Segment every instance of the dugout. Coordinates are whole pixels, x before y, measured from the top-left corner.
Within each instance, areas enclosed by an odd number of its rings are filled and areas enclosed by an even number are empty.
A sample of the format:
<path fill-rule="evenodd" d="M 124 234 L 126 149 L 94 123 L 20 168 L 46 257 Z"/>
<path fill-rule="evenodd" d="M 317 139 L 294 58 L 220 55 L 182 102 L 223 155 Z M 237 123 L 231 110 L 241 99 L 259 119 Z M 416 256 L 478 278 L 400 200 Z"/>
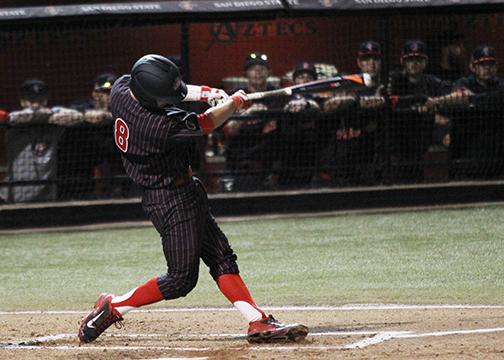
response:
<path fill-rule="evenodd" d="M 442 49 L 453 41 L 462 41 L 468 55 L 478 44 L 492 44 L 500 61 L 504 56 L 501 26 L 504 22 L 504 1 L 458 1 L 440 0 L 406 1 L 397 0 L 281 1 L 145 1 L 99 4 L 82 1 L 53 1 L 50 6 L 40 6 L 40 2 L 3 1 L 0 10 L 0 63 L 2 74 L 0 108 L 10 112 L 18 107 L 19 86 L 26 78 L 42 78 L 51 88 L 51 104 L 68 106 L 77 100 L 89 98 L 90 84 L 96 75 L 104 72 L 127 73 L 133 61 L 148 52 L 179 56 L 186 82 L 225 87 L 243 77 L 243 60 L 252 50 L 268 53 L 272 71 L 272 80 L 284 85 L 290 83 L 289 73 L 297 62 L 306 61 L 332 65 L 340 72 L 357 72 L 356 55 L 359 44 L 366 40 L 376 40 L 382 45 L 383 58 L 382 78 L 386 79 L 391 71 L 400 66 L 400 56 L 405 40 L 422 39 L 427 45 L 429 60 L 426 71 L 437 73 L 443 58 Z M 371 196 L 361 189 L 372 191 L 372 199 L 382 199 L 381 205 L 401 204 L 404 189 L 428 189 L 418 201 L 428 203 L 501 200 L 501 170 L 504 160 L 497 156 L 490 158 L 471 158 L 470 163 L 477 161 L 480 167 L 492 171 L 477 172 L 475 176 L 464 177 L 459 163 L 441 153 L 434 152 L 413 163 L 424 167 L 424 177 L 401 182 L 393 178 L 395 166 L 388 155 L 381 165 L 383 172 L 363 181 L 355 181 L 333 176 L 336 180 L 329 183 L 315 182 L 303 185 L 308 191 L 289 188 L 292 199 L 301 194 L 327 192 L 331 197 L 329 208 L 365 206 Z M 0 141 L 1 188 L 54 184 L 60 190 L 52 201 L 73 201 L 101 199 L 96 205 L 107 203 L 108 199 L 138 208 L 138 193 L 121 173 L 92 174 L 83 179 L 80 174 L 58 174 L 48 179 L 30 178 L 12 181 L 7 176 L 8 169 L 5 134 L 11 125 L 2 123 Z M 220 156 L 206 157 L 203 151 L 198 174 L 206 179 L 216 198 L 226 198 L 220 180 L 229 175 Z M 72 129 L 76 137 L 66 162 L 78 164 L 84 158 L 94 158 L 96 149 L 84 141 L 79 142 L 79 124 Z M 288 209 L 262 208 L 261 212 L 296 210 L 321 210 L 319 201 L 294 201 Z M 348 159 L 331 165 L 340 168 L 341 163 L 359 161 L 361 149 L 347 148 Z M 99 192 L 102 183 L 120 186 L 122 191 Z M 454 181 L 464 181 L 463 191 L 446 191 Z M 18 209 L 17 204 L 2 205 L 2 214 Z M 385 129 L 382 140 L 387 154 L 390 132 Z M 228 208 L 218 206 L 218 213 L 234 213 Z M 285 190 L 274 186 L 255 190 Z M 401 189 L 401 195 L 390 195 L 392 189 Z M 351 193 L 354 201 L 341 201 Z M 82 137 L 89 136 L 89 129 L 83 129 Z M 131 217 L 142 216 L 136 211 L 130 211 Z M 232 199 L 242 198 L 238 193 L 232 193 Z M 265 118 L 283 115 L 263 114 Z M 248 208 L 236 205 L 243 213 Z M 3 225 L 8 226 L 11 220 L 5 220 Z M 106 134 L 110 127 L 100 129 Z M 412 195 L 407 201 L 418 198 Z M 110 221 L 114 218 L 102 215 Z"/>

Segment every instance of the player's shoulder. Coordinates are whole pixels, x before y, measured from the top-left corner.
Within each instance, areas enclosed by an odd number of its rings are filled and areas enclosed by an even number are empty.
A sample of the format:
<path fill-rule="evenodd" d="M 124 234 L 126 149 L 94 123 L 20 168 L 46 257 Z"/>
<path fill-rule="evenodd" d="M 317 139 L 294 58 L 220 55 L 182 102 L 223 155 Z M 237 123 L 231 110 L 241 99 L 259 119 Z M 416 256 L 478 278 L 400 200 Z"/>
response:
<path fill-rule="evenodd" d="M 130 80 L 131 78 L 129 74 L 125 74 L 118 78 L 114 83 L 111 89 L 111 96 L 113 96 L 116 94 L 129 90 L 129 86 Z"/>
<path fill-rule="evenodd" d="M 124 87 L 128 87 L 129 89 L 129 83 L 131 79 L 131 76 L 128 74 L 124 74 L 116 80 L 112 86 L 111 92 L 117 91 L 124 88 Z"/>

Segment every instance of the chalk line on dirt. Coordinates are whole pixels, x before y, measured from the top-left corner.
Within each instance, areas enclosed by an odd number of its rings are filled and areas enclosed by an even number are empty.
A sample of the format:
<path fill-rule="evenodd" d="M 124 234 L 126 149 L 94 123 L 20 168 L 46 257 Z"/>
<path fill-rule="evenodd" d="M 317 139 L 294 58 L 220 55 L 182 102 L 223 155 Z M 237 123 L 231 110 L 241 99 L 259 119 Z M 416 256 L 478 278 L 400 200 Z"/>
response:
<path fill-rule="evenodd" d="M 504 305 L 461 304 L 369 304 L 351 304 L 347 305 L 327 306 L 290 306 L 264 307 L 263 309 L 267 311 L 357 311 L 380 310 L 401 310 L 442 309 L 504 309 Z M 197 307 L 193 308 L 165 308 L 139 309 L 131 311 L 131 313 L 158 313 L 201 312 L 234 312 L 237 310 L 233 307 Z M 29 310 L 25 311 L 0 311 L 0 315 L 35 315 L 39 314 L 58 315 L 87 314 L 89 310 Z"/>

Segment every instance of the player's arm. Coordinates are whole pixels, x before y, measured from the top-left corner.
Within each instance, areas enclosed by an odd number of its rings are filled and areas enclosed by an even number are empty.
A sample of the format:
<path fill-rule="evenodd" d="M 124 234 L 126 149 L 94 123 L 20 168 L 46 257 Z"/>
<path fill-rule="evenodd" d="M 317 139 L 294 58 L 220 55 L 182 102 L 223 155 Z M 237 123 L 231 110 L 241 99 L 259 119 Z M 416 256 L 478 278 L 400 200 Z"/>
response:
<path fill-rule="evenodd" d="M 425 105 L 430 110 L 436 110 L 446 108 L 468 107 L 474 94 L 468 89 L 463 88 L 459 88 L 454 91 L 446 95 L 430 98 L 427 101 Z"/>
<path fill-rule="evenodd" d="M 76 110 L 68 108 L 62 107 L 54 107 L 51 109 L 52 113 L 48 120 L 48 123 L 63 126 L 70 126 L 75 125 L 82 122 L 85 116 L 80 112 Z"/>
<path fill-rule="evenodd" d="M 212 88 L 208 86 L 204 85 L 199 86 L 195 85 L 191 85 L 187 84 L 187 93 L 185 97 L 182 101 L 185 102 L 203 102 L 207 103 L 211 106 L 215 106 L 223 102 L 229 98 L 228 94 L 224 90 L 216 88 Z"/>
<path fill-rule="evenodd" d="M 204 134 L 208 134 L 220 126 L 235 112 L 250 106 L 250 102 L 247 97 L 244 91 L 240 90 L 233 94 L 229 99 L 222 103 L 209 109 L 204 113 L 197 115 L 199 124 L 203 130 Z"/>
<path fill-rule="evenodd" d="M 337 95 L 332 97 L 325 101 L 324 105 L 323 106 L 325 112 L 330 112 L 345 109 L 356 102 L 358 97 L 354 94 L 339 94 Z"/>
<path fill-rule="evenodd" d="M 33 111 L 35 110 L 29 109 L 29 108 L 17 111 L 14 111 L 9 114 L 9 122 L 12 124 L 20 124 L 24 123 L 39 124 L 46 124 L 52 115 L 52 110 L 44 107 Z"/>

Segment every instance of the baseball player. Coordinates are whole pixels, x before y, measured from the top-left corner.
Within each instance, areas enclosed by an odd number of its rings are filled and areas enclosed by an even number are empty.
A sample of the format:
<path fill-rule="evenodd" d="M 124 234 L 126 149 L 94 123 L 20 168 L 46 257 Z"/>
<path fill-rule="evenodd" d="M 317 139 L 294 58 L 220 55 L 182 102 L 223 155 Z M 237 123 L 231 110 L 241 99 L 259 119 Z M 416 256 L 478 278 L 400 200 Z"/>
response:
<path fill-rule="evenodd" d="M 187 94 L 187 85 L 182 81 L 177 66 L 167 58 L 157 55 L 145 55 L 132 66 L 131 74 L 120 77 L 111 88 L 111 110 L 115 120 L 114 133 L 116 145 L 121 152 L 123 164 L 128 175 L 143 188 L 142 205 L 162 239 L 163 250 L 168 266 L 167 272 L 150 280 L 120 297 L 104 293 L 99 296 L 90 314 L 82 319 L 78 334 L 81 342 L 91 342 L 110 326 L 123 320 L 123 316 L 132 309 L 157 302 L 186 296 L 197 284 L 200 258 L 204 261 L 221 292 L 241 313 L 249 323 L 247 338 L 249 342 L 297 341 L 306 337 L 308 330 L 306 326 L 297 324 L 283 324 L 266 314 L 256 305 L 239 274 L 237 258 L 210 211 L 206 192 L 200 180 L 192 176 L 190 162 L 193 141 L 222 125 L 231 114 L 248 106 L 249 102 L 244 91 L 238 91 L 228 99 L 200 114 L 189 113 L 176 107 Z M 222 93 L 218 91 L 205 91 L 205 96 Z"/>
<path fill-rule="evenodd" d="M 314 95 L 310 94 L 297 94 L 284 106 L 284 110 L 290 115 L 279 118 L 279 136 L 282 146 L 278 146 L 278 156 L 281 164 L 278 176 L 278 184 L 284 186 L 298 186 L 309 185 L 314 173 L 317 155 L 319 149 L 317 128 L 319 120 L 320 107 L 319 103 L 320 99 Z M 295 85 L 305 84 L 311 81 L 317 80 L 318 75 L 314 64 L 307 62 L 301 62 L 296 65 L 293 70 L 292 78 Z"/>
<path fill-rule="evenodd" d="M 469 67 L 471 74 L 456 81 L 454 85 L 454 91 L 450 94 L 430 99 L 428 105 L 436 109 L 446 109 L 454 113 L 454 117 L 452 145 L 451 149 L 453 158 L 458 160 L 463 159 L 466 164 L 457 169 L 458 174 L 478 177 L 483 176 L 498 176 L 502 171 L 499 166 L 488 166 L 488 162 L 497 161 L 502 158 L 504 151 L 503 143 L 504 135 L 502 128 L 501 118 L 504 111 L 502 106 L 504 97 L 504 79 L 498 76 L 498 65 L 495 47 L 487 45 L 480 45 L 473 50 Z M 471 159 L 470 164 L 467 159 Z"/>
<path fill-rule="evenodd" d="M 448 136 L 450 118 L 430 107 L 431 99 L 451 93 L 452 87 L 449 83 L 440 79 L 433 75 L 425 73 L 428 57 L 425 43 L 419 40 L 410 40 L 405 43 L 400 60 L 403 68 L 390 73 L 386 92 L 389 96 L 390 103 L 392 108 L 392 117 L 390 122 L 392 158 L 398 177 L 413 180 L 422 178 L 422 167 L 419 162 L 425 155 L 433 143 L 438 143 Z"/>
<path fill-rule="evenodd" d="M 21 110 L 13 111 L 9 114 L 8 121 L 11 126 L 6 130 L 6 141 L 8 161 L 8 178 L 10 182 L 27 181 L 46 181 L 45 183 L 20 185 L 4 188 L 0 192 L 0 196 L 10 202 L 45 201 L 55 200 L 57 196 L 57 189 L 55 184 L 50 181 L 56 178 L 58 161 L 57 156 L 59 143 L 65 127 L 71 126 L 82 121 L 82 114 L 74 110 L 58 106 L 48 107 L 50 95 L 49 88 L 44 81 L 37 79 L 29 79 L 22 83 L 20 98 Z M 61 126 L 49 126 L 49 124 Z"/>

